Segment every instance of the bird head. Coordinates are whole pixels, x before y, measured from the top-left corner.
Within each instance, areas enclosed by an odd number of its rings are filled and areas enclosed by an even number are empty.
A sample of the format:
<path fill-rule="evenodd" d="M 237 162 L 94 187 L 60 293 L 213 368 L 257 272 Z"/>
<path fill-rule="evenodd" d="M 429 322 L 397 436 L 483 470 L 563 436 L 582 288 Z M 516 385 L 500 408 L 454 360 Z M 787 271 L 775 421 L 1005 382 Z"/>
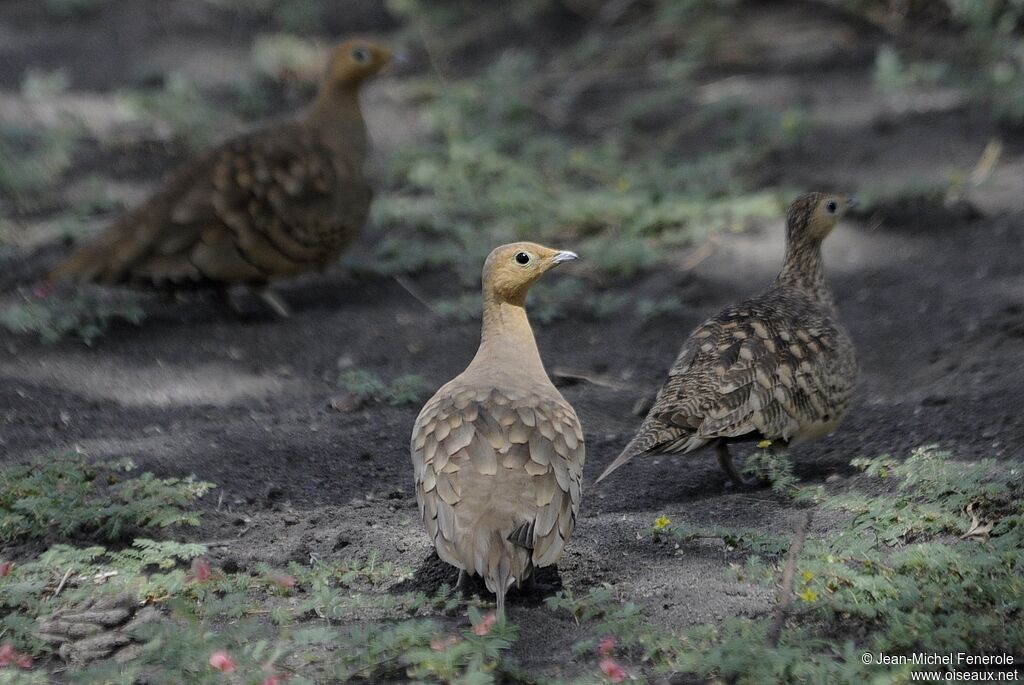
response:
<path fill-rule="evenodd" d="M 499 302 L 522 305 L 531 286 L 546 272 L 561 263 L 578 259 L 575 253 L 567 251 L 560 251 L 531 242 L 519 242 L 501 246 L 494 249 L 486 259 L 483 270 L 483 286 L 485 299 L 489 298 Z"/>
<path fill-rule="evenodd" d="M 327 69 L 326 82 L 335 87 L 347 87 L 358 86 L 366 79 L 374 75 L 391 61 L 392 53 L 387 47 L 367 39 L 358 38 L 348 40 L 338 45 L 331 54 Z"/>
<path fill-rule="evenodd" d="M 791 204 L 787 214 L 787 237 L 791 245 L 809 241 L 820 243 L 832 230 L 845 213 L 857 204 L 857 199 L 842 194 L 823 192 L 814 192 L 802 195 Z"/>

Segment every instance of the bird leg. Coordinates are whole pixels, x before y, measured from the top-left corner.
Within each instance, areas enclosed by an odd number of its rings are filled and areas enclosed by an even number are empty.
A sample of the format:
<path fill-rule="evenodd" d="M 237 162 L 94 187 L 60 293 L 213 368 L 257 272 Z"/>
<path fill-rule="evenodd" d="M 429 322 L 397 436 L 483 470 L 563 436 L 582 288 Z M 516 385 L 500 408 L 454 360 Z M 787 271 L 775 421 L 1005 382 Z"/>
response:
<path fill-rule="evenodd" d="M 758 479 L 746 478 L 742 475 L 733 462 L 727 443 L 723 440 L 719 440 L 715 445 L 715 449 L 721 466 L 732 482 L 736 485 L 743 488 L 753 488 L 758 487 L 762 484 Z"/>
<path fill-rule="evenodd" d="M 469 574 L 463 569 L 459 570 L 458 578 L 455 589 L 464 595 L 468 595 L 470 591 L 470 581 Z"/>
<path fill-rule="evenodd" d="M 264 286 L 259 288 L 250 288 L 251 292 L 265 302 L 276 314 L 282 318 L 288 318 L 290 315 L 290 309 L 282 298 L 269 286 Z"/>
<path fill-rule="evenodd" d="M 496 594 L 496 615 L 499 620 L 503 620 L 506 616 L 505 609 L 505 602 L 507 589 L 500 589 Z"/>

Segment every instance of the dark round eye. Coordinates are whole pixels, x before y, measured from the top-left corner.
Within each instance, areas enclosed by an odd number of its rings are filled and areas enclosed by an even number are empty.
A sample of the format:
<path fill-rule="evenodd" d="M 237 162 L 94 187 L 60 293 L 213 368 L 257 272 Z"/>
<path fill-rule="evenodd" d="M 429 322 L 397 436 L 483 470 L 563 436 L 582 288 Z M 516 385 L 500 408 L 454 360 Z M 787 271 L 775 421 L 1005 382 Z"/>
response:
<path fill-rule="evenodd" d="M 834 201 L 829 201 L 826 206 L 827 213 L 834 214 L 837 210 L 837 203 Z"/>
<path fill-rule="evenodd" d="M 367 49 L 363 48 L 357 48 L 352 51 L 351 56 L 354 61 L 361 64 L 369 62 L 370 58 L 370 53 Z"/>
<path fill-rule="evenodd" d="M 524 252 L 518 252 L 514 258 L 516 262 L 520 265 L 527 265 L 531 259 L 530 255 Z"/>

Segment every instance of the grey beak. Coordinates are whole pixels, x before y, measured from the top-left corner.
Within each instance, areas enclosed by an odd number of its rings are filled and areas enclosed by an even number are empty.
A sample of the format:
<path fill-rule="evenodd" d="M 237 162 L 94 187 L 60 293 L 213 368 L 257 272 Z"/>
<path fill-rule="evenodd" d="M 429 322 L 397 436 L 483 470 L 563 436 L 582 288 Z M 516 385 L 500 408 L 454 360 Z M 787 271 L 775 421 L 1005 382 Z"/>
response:
<path fill-rule="evenodd" d="M 858 198 L 854 196 L 850 196 L 847 200 L 847 208 L 852 208 L 856 207 L 859 203 Z"/>
<path fill-rule="evenodd" d="M 569 251 L 559 251 L 552 259 L 553 263 L 558 264 L 568 261 L 578 260 L 579 258 L 577 254 L 573 252 Z"/>

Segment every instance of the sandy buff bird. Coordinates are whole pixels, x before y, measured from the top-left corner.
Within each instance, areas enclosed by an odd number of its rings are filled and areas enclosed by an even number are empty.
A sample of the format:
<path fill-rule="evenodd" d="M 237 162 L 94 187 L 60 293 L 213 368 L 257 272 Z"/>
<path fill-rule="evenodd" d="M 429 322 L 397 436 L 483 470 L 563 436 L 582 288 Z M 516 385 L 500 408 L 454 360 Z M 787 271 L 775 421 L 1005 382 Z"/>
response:
<path fill-rule="evenodd" d="M 468 577 L 479 573 L 496 596 L 499 617 L 504 615 L 506 589 L 527 579 L 535 568 L 556 564 L 574 527 L 580 501 L 585 450 L 581 426 L 574 410 L 550 381 L 543 366 L 523 304 L 531 285 L 555 265 L 578 258 L 573 252 L 558 251 L 531 243 L 517 243 L 496 248 L 488 257 L 483 268 L 483 323 L 479 349 L 466 370 L 445 385 L 426 403 L 416 420 L 411 440 L 417 502 L 428 533 L 441 559 L 461 569 L 459 579 L 460 588 Z"/>
<path fill-rule="evenodd" d="M 821 438 L 836 429 L 847 411 L 856 381 L 857 367 L 853 343 L 839 321 L 830 288 L 825 279 L 821 247 L 823 241 L 854 201 L 838 194 L 810 193 L 797 198 L 787 212 L 786 254 L 783 268 L 767 292 L 728 308 L 699 326 L 686 340 L 654 404 L 634 438 L 598 478 L 598 482 L 638 455 L 660 453 L 684 454 L 709 444 L 715 447 L 722 467 L 733 481 L 746 484 L 730 458 L 729 443 L 768 440 L 777 447 Z"/>
<path fill-rule="evenodd" d="M 247 286 L 283 317 L 289 313 L 285 304 L 269 287 L 269 282 L 328 267 L 356 237 L 366 221 L 372 192 L 362 172 L 369 142 L 359 103 L 359 88 L 391 59 L 389 50 L 368 40 L 356 39 L 341 44 L 333 51 L 323 83 L 312 105 L 299 116 L 274 123 L 233 138 L 182 165 L 171 173 L 157 192 L 74 253 L 51 273 L 51 278 L 176 289 L 192 286 Z"/>

